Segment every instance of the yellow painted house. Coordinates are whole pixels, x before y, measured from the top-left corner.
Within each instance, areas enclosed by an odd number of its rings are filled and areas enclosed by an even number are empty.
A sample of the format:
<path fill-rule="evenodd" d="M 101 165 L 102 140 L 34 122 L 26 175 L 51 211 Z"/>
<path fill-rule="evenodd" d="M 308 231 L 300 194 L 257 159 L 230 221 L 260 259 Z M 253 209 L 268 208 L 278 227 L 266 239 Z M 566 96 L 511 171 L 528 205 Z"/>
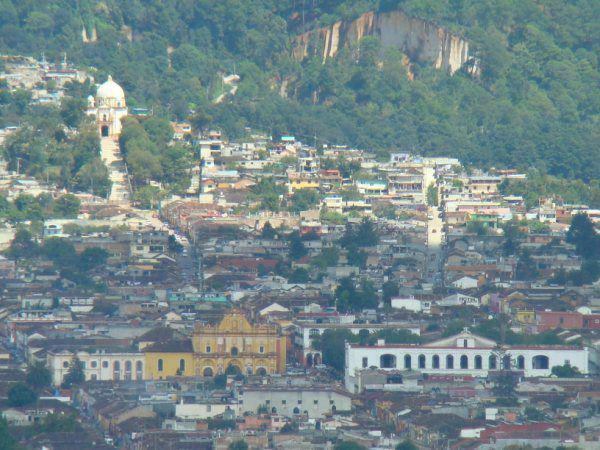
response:
<path fill-rule="evenodd" d="M 145 378 L 153 380 L 176 376 L 196 376 L 211 377 L 220 373 L 266 374 L 281 373 L 285 372 L 286 354 L 286 338 L 277 324 L 250 323 L 241 311 L 233 310 L 216 325 L 197 325 L 192 340 L 175 340 L 155 343 L 144 348 L 146 373 Z"/>
<path fill-rule="evenodd" d="M 162 379 L 175 376 L 192 376 L 195 374 L 194 367 L 194 356 L 191 342 L 188 338 L 187 340 L 174 340 L 161 343 L 156 343 L 145 347 L 143 351 L 145 355 L 145 366 L 146 370 L 145 375 L 146 379 L 153 380 Z"/>

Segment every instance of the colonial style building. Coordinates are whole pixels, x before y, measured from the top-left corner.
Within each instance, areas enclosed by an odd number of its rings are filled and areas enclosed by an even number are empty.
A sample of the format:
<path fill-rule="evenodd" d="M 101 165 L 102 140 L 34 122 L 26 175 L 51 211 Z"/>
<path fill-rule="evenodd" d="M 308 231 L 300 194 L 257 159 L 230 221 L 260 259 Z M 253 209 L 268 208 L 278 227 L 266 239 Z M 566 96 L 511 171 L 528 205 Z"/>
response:
<path fill-rule="evenodd" d="M 223 373 L 237 373 L 262 375 L 285 372 L 286 354 L 286 338 L 276 324 L 250 323 L 240 311 L 233 310 L 216 325 L 198 325 L 191 341 L 185 340 L 157 342 L 144 348 L 147 379 L 161 379 L 172 376 L 193 376 L 210 377 Z"/>
<path fill-rule="evenodd" d="M 239 310 L 234 310 L 225 316 L 218 325 L 197 325 L 193 339 L 193 345 L 196 374 L 203 376 L 212 376 L 217 373 L 232 372 L 240 372 L 246 374 L 268 374 L 285 372 L 286 354 L 286 338 L 277 325 L 258 323 L 251 324 Z"/>
<path fill-rule="evenodd" d="M 144 355 L 140 352 L 129 351 L 124 349 L 112 351 L 105 350 L 87 351 L 80 351 L 74 352 L 66 350 L 54 351 L 48 351 L 47 358 L 47 364 L 52 376 L 52 381 L 54 385 L 60 385 L 69 371 L 72 362 L 76 357 L 81 362 L 86 380 L 112 381 L 125 380 L 144 380 Z"/>
<path fill-rule="evenodd" d="M 119 135 L 122 127 L 121 123 L 121 119 L 127 116 L 128 112 L 125 100 L 125 95 L 123 89 L 117 83 L 113 81 L 109 75 L 107 81 L 98 87 L 97 92 L 95 97 L 89 96 L 87 114 L 95 117 L 99 132 L 102 137 L 111 137 Z"/>
<path fill-rule="evenodd" d="M 550 375 L 552 367 L 568 364 L 579 369 L 581 373 L 589 373 L 589 348 L 562 346 L 501 346 L 491 340 L 472 334 L 467 329 L 460 334 L 422 345 L 396 344 L 386 344 L 382 339 L 374 346 L 367 346 L 346 343 L 345 362 L 345 387 L 352 392 L 357 391 L 357 377 L 361 370 L 373 368 L 387 369 L 391 371 L 404 370 L 415 370 L 430 374 L 452 374 L 485 377 L 490 370 L 509 369 L 520 371 L 527 377 Z"/>

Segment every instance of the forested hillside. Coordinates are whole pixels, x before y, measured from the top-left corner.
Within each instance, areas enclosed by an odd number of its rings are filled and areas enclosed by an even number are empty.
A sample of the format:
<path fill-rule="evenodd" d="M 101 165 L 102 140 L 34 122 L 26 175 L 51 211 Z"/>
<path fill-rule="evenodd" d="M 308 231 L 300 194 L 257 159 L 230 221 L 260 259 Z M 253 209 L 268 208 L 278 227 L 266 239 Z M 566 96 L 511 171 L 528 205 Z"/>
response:
<path fill-rule="evenodd" d="M 249 126 L 273 133 L 292 132 L 309 141 L 347 143 L 380 151 L 413 151 L 428 154 L 449 154 L 475 164 L 536 168 L 541 173 L 592 180 L 600 170 L 599 91 L 600 10 L 597 0 L 225 0 L 50 0 L 0 0 L 0 51 L 58 58 L 63 50 L 78 64 L 97 67 L 99 79 L 111 72 L 128 92 L 130 104 L 153 107 L 156 113 L 182 119 L 190 115 L 198 126 L 218 126 L 233 137 Z M 318 55 L 298 61 L 291 58 L 291 41 L 297 34 L 340 20 L 352 20 L 365 11 L 403 10 L 409 16 L 431 21 L 468 40 L 480 63 L 482 74 L 474 77 L 463 71 L 451 74 L 411 60 L 410 64 L 399 50 L 382 50 L 378 38 L 368 36 L 359 43 L 360 49 L 346 49 L 324 63 Z M 235 70 L 242 78 L 237 94 L 219 105 L 211 104 L 220 89 L 220 76 Z"/>

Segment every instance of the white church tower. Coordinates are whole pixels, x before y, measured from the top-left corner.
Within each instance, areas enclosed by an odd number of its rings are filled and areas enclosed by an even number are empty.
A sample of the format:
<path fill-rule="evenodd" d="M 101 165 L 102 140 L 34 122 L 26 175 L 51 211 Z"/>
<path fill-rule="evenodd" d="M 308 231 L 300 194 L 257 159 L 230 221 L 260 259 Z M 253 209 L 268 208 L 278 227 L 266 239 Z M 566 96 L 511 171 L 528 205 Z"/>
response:
<path fill-rule="evenodd" d="M 122 129 L 121 119 L 127 116 L 128 112 L 126 104 L 124 92 L 120 85 L 113 81 L 112 77 L 109 75 L 107 81 L 100 85 L 97 90 L 96 97 L 88 96 L 88 107 L 87 114 L 95 116 L 99 132 L 102 137 L 118 137 Z"/>

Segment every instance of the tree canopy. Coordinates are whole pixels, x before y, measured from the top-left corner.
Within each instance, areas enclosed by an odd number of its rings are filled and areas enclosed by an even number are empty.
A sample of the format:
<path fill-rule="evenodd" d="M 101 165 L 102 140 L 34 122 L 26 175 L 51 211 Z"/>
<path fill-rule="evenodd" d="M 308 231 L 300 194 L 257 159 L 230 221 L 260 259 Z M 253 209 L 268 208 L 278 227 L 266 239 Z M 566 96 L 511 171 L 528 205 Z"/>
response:
<path fill-rule="evenodd" d="M 49 59 L 57 59 L 65 52 L 80 65 L 98 67 L 98 80 L 115 73 L 127 92 L 129 105 L 151 107 L 158 116 L 173 119 L 190 118 L 195 125 L 219 127 L 232 137 L 243 135 L 249 125 L 276 135 L 291 131 L 307 142 L 317 136 L 317 144 L 342 143 L 371 148 L 383 154 L 389 151 L 418 151 L 428 155 L 449 154 L 470 163 L 527 169 L 537 167 L 541 174 L 582 179 L 597 187 L 600 160 L 597 156 L 599 97 L 597 90 L 599 45 L 597 7 L 595 0 L 510 1 L 452 0 L 349 0 L 310 2 L 287 0 L 235 0 L 183 2 L 176 0 L 150 0 L 142 2 L 46 0 L 1 0 L 0 52 L 36 55 L 44 51 Z M 383 49 L 379 41 L 369 35 L 357 44 L 359 58 L 353 48 L 342 48 L 337 56 L 324 62 L 320 54 L 310 54 L 301 62 L 291 57 L 290 41 L 301 32 L 341 20 L 351 20 L 368 10 L 385 11 L 399 8 L 412 17 L 431 21 L 468 40 L 482 70 L 478 78 L 461 69 L 453 75 L 411 59 L 399 49 Z M 30 136 L 38 128 L 26 127 L 7 143 L 9 166 L 15 169 L 20 157 L 23 170 L 80 187 L 98 192 L 107 187 L 90 169 L 98 160 L 88 151 L 85 158 L 77 158 L 84 145 L 73 145 L 52 135 L 56 128 L 38 138 Z M 135 168 L 135 178 L 142 183 L 157 176 L 174 176 L 186 160 L 180 147 L 172 149 L 134 146 L 127 159 Z M 0 89 L 0 102 L 10 106 L 0 109 L 0 124 L 13 122 L 15 117 L 31 110 L 29 92 Z M 89 92 L 89 86 L 71 90 L 75 95 L 52 114 L 69 128 L 86 122 L 81 113 L 83 99 Z M 212 102 L 222 91 L 221 74 L 234 72 L 242 77 L 236 95 L 216 105 Z M 160 143 L 164 126 L 146 132 Z M 33 145 L 19 146 L 24 138 Z"/>

